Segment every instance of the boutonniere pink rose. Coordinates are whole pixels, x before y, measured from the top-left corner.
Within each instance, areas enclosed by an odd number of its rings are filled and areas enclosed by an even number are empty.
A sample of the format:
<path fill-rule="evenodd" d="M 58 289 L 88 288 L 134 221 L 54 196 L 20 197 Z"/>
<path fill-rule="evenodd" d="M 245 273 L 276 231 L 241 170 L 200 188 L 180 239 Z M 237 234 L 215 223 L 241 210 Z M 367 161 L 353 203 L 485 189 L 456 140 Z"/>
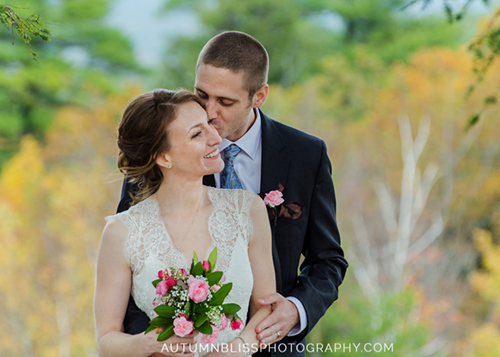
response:
<path fill-rule="evenodd" d="M 284 204 L 283 192 L 284 188 L 282 184 L 279 184 L 278 190 L 274 190 L 267 193 L 261 195 L 268 209 L 268 214 L 271 221 L 276 225 L 278 216 L 283 216 L 289 218 L 295 219 L 299 218 L 302 213 L 303 209 L 303 205 L 297 202 L 293 201 L 285 205 Z M 294 213 L 290 214 L 289 209 Z"/>

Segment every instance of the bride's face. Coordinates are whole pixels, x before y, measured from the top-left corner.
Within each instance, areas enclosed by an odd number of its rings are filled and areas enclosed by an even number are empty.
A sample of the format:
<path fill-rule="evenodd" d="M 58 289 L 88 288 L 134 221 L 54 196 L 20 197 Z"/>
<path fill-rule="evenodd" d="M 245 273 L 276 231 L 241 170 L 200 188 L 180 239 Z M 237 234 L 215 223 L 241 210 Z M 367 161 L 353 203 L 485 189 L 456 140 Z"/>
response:
<path fill-rule="evenodd" d="M 216 129 L 208 123 L 207 113 L 197 102 L 188 102 L 178 106 L 177 117 L 168 127 L 168 138 L 170 142 L 170 149 L 164 154 L 168 164 L 173 166 L 168 170 L 186 177 L 198 177 L 219 172 L 224 168 L 224 163 L 220 156 L 218 149 L 221 139 Z"/>

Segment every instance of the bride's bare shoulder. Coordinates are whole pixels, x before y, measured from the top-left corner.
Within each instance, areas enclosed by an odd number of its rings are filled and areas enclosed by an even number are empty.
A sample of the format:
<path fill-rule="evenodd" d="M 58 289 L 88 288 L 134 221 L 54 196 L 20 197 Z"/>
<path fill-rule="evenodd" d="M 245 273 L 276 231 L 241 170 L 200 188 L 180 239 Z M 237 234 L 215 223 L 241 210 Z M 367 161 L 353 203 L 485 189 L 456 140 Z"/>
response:
<path fill-rule="evenodd" d="M 129 232 L 127 227 L 125 223 L 118 217 L 114 216 L 109 218 L 103 230 L 102 236 L 102 240 L 105 240 L 111 242 L 118 243 L 122 243 L 127 237 Z"/>

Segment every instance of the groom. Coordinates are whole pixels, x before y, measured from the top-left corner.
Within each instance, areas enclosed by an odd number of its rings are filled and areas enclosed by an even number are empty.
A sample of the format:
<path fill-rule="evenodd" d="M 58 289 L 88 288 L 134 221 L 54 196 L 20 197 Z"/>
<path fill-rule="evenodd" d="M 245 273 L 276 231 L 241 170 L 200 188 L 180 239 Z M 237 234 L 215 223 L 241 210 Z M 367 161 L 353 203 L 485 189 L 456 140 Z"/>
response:
<path fill-rule="evenodd" d="M 195 92 L 202 99 L 212 125 L 217 129 L 224 141 L 218 146 L 226 165 L 224 170 L 231 180 L 221 179 L 221 174 L 206 176 L 203 181 L 207 185 L 226 188 L 241 188 L 258 193 L 265 193 L 278 189 L 280 184 L 284 186 L 283 195 L 285 204 L 293 200 L 304 205 L 302 216 L 295 220 L 279 217 L 276 225 L 271 224 L 273 236 L 273 256 L 276 275 L 277 293 L 266 297 L 259 302 L 263 305 L 272 305 L 273 313 L 257 326 L 258 339 L 271 347 L 253 356 L 285 355 L 290 356 L 304 356 L 304 345 L 297 346 L 311 330 L 333 302 L 338 298 L 338 288 L 342 282 L 348 265 L 344 257 L 336 220 L 336 203 L 333 183 L 331 177 L 331 165 L 327 155 L 325 143 L 319 139 L 269 118 L 259 108 L 266 101 L 268 93 L 267 77 L 269 64 L 267 51 L 255 38 L 240 32 L 224 32 L 210 40 L 201 51 L 196 68 Z M 124 323 L 125 332 L 136 333 L 144 331 L 149 325 L 147 316 L 138 309 L 131 297 Z M 128 209 L 130 202 L 128 192 L 133 188 L 125 182 L 118 212 Z M 298 271 L 302 254 L 305 258 L 300 265 L 300 275 Z"/>

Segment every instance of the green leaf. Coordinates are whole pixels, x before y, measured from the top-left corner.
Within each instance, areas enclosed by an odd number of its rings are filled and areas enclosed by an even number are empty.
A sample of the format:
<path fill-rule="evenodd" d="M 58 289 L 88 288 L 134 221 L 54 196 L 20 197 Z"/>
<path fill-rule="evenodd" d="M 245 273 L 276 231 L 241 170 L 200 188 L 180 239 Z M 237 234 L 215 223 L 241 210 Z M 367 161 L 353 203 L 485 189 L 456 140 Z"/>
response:
<path fill-rule="evenodd" d="M 229 303 L 227 304 L 223 304 L 222 307 L 223 308 L 222 312 L 225 314 L 234 314 L 238 312 L 241 308 L 238 304 L 233 303 Z"/>
<path fill-rule="evenodd" d="M 150 321 L 149 324 L 153 326 L 158 327 L 168 326 L 168 325 L 173 323 L 172 318 L 162 317 L 163 316 L 158 316 Z"/>
<path fill-rule="evenodd" d="M 210 302 L 211 305 L 218 305 L 222 304 L 224 300 L 232 289 L 232 283 L 228 283 L 224 285 L 215 293 L 214 293 L 212 298 Z"/>
<path fill-rule="evenodd" d="M 200 317 L 196 319 L 196 321 L 194 323 L 195 328 L 197 328 L 204 324 L 208 319 L 208 316 L 205 314 L 201 315 L 200 316 Z"/>
<path fill-rule="evenodd" d="M 198 327 L 196 329 L 202 333 L 206 335 L 211 335 L 213 332 L 212 328 L 209 322 L 207 320 L 205 323 Z"/>
<path fill-rule="evenodd" d="M 163 280 L 161 279 L 156 279 L 158 280 L 154 280 L 152 283 L 156 289 L 157 284 L 161 281 Z"/>
<path fill-rule="evenodd" d="M 215 247 L 210 254 L 208 258 L 208 260 L 210 268 L 209 272 L 212 272 L 215 267 L 217 260 L 217 247 Z"/>
<path fill-rule="evenodd" d="M 188 301 L 185 306 L 184 309 L 184 310 L 186 314 L 187 315 L 188 315 L 191 307 L 191 305 L 190 301 Z"/>
<path fill-rule="evenodd" d="M 163 305 L 156 307 L 154 310 L 159 316 L 164 317 L 172 317 L 175 313 L 175 308 L 170 306 Z"/>
<path fill-rule="evenodd" d="M 194 266 L 191 271 L 191 274 L 194 276 L 202 275 L 203 273 L 203 269 L 202 264 L 201 262 L 197 262 Z"/>
<path fill-rule="evenodd" d="M 174 326 L 172 325 L 168 327 L 166 327 L 163 331 L 162 330 L 158 336 L 157 341 L 164 341 L 174 335 Z"/>
<path fill-rule="evenodd" d="M 143 333 L 146 334 L 156 329 L 156 326 L 151 325 L 146 329 L 147 330 Z"/>
<path fill-rule="evenodd" d="M 195 263 L 199 261 L 196 251 L 193 251 L 193 262 L 195 262 Z"/>
<path fill-rule="evenodd" d="M 204 313 L 209 311 L 209 308 L 201 305 L 196 305 L 195 309 L 193 310 L 197 313 Z"/>
<path fill-rule="evenodd" d="M 222 277 L 223 276 L 223 272 L 219 271 L 215 271 L 217 272 L 214 272 L 207 274 L 206 278 L 207 278 L 209 285 L 209 286 L 213 286 L 213 285 L 218 283 Z"/>

